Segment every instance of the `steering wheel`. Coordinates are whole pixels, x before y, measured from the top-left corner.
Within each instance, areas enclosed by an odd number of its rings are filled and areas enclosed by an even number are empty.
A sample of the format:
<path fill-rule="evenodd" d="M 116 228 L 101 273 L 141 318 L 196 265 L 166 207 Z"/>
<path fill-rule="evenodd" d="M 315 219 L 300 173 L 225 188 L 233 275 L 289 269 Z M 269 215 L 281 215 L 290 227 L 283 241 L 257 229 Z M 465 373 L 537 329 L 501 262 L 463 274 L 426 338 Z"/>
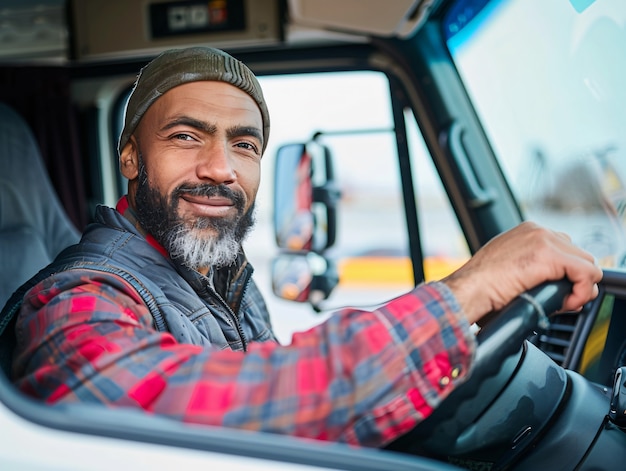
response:
<path fill-rule="evenodd" d="M 460 436 L 475 426 L 475 422 L 491 407 L 509 383 L 525 354 L 525 339 L 538 328 L 545 329 L 550 325 L 547 316 L 561 309 L 565 296 L 570 293 L 572 286 L 569 281 L 562 280 L 557 282 L 547 282 L 521 295 L 498 313 L 477 335 L 478 345 L 471 373 L 466 382 L 458 386 L 435 410 L 431 415 L 410 432 L 388 446 L 389 449 L 429 456 L 445 456 L 457 447 Z M 545 361 L 551 361 L 543 354 Z"/>

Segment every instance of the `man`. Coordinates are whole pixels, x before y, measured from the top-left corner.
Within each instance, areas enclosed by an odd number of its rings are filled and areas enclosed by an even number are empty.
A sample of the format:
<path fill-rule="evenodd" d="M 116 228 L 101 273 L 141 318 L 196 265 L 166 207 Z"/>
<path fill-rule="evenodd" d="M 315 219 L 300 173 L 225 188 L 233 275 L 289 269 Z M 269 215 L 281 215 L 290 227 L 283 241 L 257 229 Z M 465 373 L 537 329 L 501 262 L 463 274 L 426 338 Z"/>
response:
<path fill-rule="evenodd" d="M 576 309 L 597 295 L 597 284 L 602 275 L 590 255 L 571 244 L 567 236 L 526 223 L 490 242 L 463 267 L 441 282 L 425 284 L 371 312 L 346 309 L 309 331 L 295 335 L 290 346 L 276 343 L 265 307 L 240 245 L 252 225 L 255 196 L 259 185 L 261 157 L 269 136 L 269 115 L 259 84 L 248 68 L 225 53 L 207 47 L 164 52 L 141 71 L 128 104 L 119 146 L 121 171 L 129 180 L 128 193 L 114 209 L 101 207 L 78 245 L 69 248 L 46 270 L 26 286 L 27 294 L 13 297 L 13 311 L 21 304 L 15 328 L 16 344 L 13 359 L 13 381 L 23 392 L 48 402 L 84 402 L 136 407 L 189 422 L 246 428 L 370 446 L 382 446 L 410 430 L 433 410 L 470 372 L 475 344 L 469 326 L 486 314 L 503 307 L 519 294 L 546 280 L 571 279 L 574 289 L 564 302 L 564 309 Z"/>

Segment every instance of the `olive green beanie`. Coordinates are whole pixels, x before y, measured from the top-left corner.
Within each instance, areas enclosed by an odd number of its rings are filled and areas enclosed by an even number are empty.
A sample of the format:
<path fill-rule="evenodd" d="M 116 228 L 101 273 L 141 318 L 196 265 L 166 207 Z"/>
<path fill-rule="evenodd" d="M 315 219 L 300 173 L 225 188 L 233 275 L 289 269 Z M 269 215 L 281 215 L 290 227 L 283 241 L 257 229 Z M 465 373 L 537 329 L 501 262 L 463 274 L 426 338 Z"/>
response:
<path fill-rule="evenodd" d="M 170 89 L 182 84 L 198 81 L 219 81 L 231 84 L 239 88 L 253 98 L 257 104 L 261 112 L 263 124 L 263 152 L 267 144 L 270 130 L 269 115 L 260 85 L 251 70 L 244 64 L 223 51 L 208 47 L 193 47 L 184 49 L 173 49 L 165 51 L 141 69 L 128 101 L 125 114 L 124 127 L 119 139 L 118 149 L 120 153 L 134 131 L 147 109 L 161 96 Z"/>

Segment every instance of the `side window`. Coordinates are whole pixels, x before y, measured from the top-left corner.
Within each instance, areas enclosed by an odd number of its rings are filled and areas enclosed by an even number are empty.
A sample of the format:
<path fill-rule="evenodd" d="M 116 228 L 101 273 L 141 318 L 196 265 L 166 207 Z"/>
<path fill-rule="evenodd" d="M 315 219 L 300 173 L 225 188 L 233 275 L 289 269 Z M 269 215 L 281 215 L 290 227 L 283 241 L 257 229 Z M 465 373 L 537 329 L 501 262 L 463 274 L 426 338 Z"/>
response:
<path fill-rule="evenodd" d="M 262 181 L 257 200 L 257 228 L 246 242 L 246 251 L 255 268 L 255 275 L 260 288 L 264 293 L 280 341 L 289 341 L 291 332 L 314 325 L 325 318 L 326 313 L 346 305 L 369 305 L 382 302 L 413 287 L 412 272 L 408 256 L 408 241 L 402 201 L 388 80 L 382 73 L 367 71 L 352 72 L 307 74 L 264 77 L 260 79 L 270 112 L 272 125 L 269 142 L 262 164 Z M 319 138 L 332 152 L 336 180 L 342 195 L 338 209 L 337 241 L 326 255 L 336 261 L 341 281 L 328 300 L 323 303 L 324 312 L 317 314 L 308 306 L 278 299 L 271 293 L 270 264 L 277 251 L 273 241 L 272 210 L 274 159 L 278 147 L 284 144 L 309 141 L 318 132 Z"/>
<path fill-rule="evenodd" d="M 331 311 L 344 306 L 371 306 L 388 300 L 411 289 L 414 285 L 412 267 L 408 255 L 408 237 L 403 204 L 389 84 L 384 74 L 370 71 L 260 77 L 271 115 L 272 127 L 269 144 L 263 159 L 262 181 L 257 202 L 257 228 L 246 243 L 246 251 L 256 269 L 255 276 L 267 300 L 277 334 L 281 341 L 288 342 L 292 332 L 318 323 Z M 340 282 L 324 305 L 322 314 L 315 314 L 311 307 L 278 299 L 272 293 L 268 276 L 270 263 L 277 250 L 273 245 L 271 204 L 273 191 L 272 183 L 274 159 L 278 147 L 288 143 L 307 141 L 320 132 L 319 140 L 332 150 L 336 181 L 342 195 L 338 209 L 337 243 L 326 254 L 337 262 Z M 429 281 L 444 276 L 463 262 L 469 256 L 463 237 L 412 115 L 407 114 L 408 132 L 421 226 L 421 237 L 424 247 L 426 276 Z"/>

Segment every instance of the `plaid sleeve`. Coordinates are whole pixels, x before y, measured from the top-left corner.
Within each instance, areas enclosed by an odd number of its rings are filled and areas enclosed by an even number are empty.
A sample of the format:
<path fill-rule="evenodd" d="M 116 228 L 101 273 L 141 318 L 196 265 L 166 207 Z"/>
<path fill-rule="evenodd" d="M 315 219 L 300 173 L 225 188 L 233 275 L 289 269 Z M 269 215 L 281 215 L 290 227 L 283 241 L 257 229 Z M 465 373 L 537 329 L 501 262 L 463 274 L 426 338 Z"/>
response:
<path fill-rule="evenodd" d="M 348 309 L 338 312 L 323 324 L 294 336 L 290 345 L 283 346 L 272 342 L 252 344 L 247 353 L 213 349 L 177 343 L 172 336 L 154 330 L 149 312 L 133 289 L 115 275 L 62 273 L 37 285 L 26 298 L 16 328 L 18 346 L 14 362 L 14 381 L 23 392 L 50 402 L 86 402 L 117 406 L 130 406 L 189 422 L 267 431 L 368 446 L 380 446 L 407 432 L 428 415 L 468 372 L 475 346 L 472 334 L 452 295 L 442 283 L 423 285 L 371 312 Z"/>

